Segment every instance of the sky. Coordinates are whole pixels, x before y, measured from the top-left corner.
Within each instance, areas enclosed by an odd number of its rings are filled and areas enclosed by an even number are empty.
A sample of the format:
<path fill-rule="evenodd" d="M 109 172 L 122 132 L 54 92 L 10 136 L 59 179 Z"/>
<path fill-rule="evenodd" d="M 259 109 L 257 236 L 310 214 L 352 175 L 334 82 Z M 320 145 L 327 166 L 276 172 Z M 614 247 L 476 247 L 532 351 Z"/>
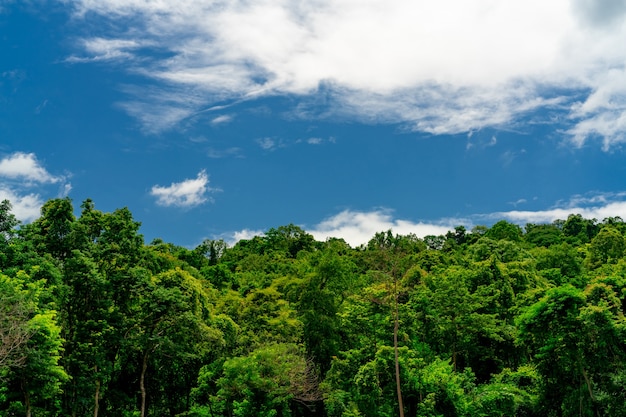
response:
<path fill-rule="evenodd" d="M 401 0 L 0 0 L 0 199 L 8 199 L 21 223 L 33 222 L 47 199 L 70 197 L 79 216 L 81 203 L 89 197 L 102 212 L 129 207 L 147 243 L 157 238 L 191 249 L 206 239 L 222 239 L 232 243 L 293 222 L 320 240 L 338 236 L 354 246 L 366 243 L 377 232 L 391 229 L 397 234 L 438 235 L 457 226 L 489 225 L 501 219 L 519 224 L 551 222 L 577 212 L 587 218 L 626 217 L 626 0 L 440 0 L 436 2 Z"/>

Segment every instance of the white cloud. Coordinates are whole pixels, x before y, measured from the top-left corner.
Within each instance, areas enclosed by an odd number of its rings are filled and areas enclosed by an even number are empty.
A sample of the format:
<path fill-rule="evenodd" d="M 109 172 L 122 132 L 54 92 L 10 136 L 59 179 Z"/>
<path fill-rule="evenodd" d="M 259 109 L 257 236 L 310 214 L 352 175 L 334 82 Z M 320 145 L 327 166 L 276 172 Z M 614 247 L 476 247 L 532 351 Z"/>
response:
<path fill-rule="evenodd" d="M 0 201 L 5 200 L 5 199 L 10 201 L 12 206 L 12 212 L 16 217 L 18 219 L 23 222 L 29 222 L 36 219 L 40 216 L 40 210 L 43 204 L 43 202 L 40 196 L 32 193 L 24 195 L 20 195 L 13 190 L 0 185 Z"/>
<path fill-rule="evenodd" d="M 308 2 L 223 0 L 182 0 L 175 2 L 140 0 L 74 0 L 77 16 L 88 20 L 95 14 L 128 24 L 101 25 L 103 32 L 83 44 L 91 57 L 114 58 L 143 53 L 139 45 L 153 44 L 169 56 L 158 60 L 145 54 L 132 69 L 169 86 L 188 87 L 202 92 L 202 103 L 187 105 L 165 98 L 165 109 L 179 108 L 187 115 L 219 101 L 280 94 L 314 95 L 320 87 L 330 89 L 328 114 L 340 114 L 375 122 L 406 122 L 416 130 L 437 134 L 466 132 L 490 126 L 506 126 L 531 111 L 545 107 L 569 113 L 571 126 L 566 132 L 578 145 L 593 137 L 601 137 L 605 148 L 623 141 L 626 112 L 626 48 L 622 48 L 626 33 L 624 1 L 559 0 L 545 1 L 442 0 L 437 2 L 418 2 L 411 0 L 316 0 Z M 164 108 L 134 105 L 125 108 L 147 126 L 157 117 L 145 115 L 155 108 L 160 115 Z M 154 129 L 167 129 L 185 117 L 168 117 Z M 131 27 L 125 33 L 116 33 L 110 28 Z M 575 96 L 579 102 L 569 107 Z M 177 91 L 183 97 L 186 87 Z"/>
<path fill-rule="evenodd" d="M 218 149 L 210 148 L 207 153 L 208 158 L 218 159 L 228 157 L 232 157 L 241 158 L 243 157 L 241 148 L 236 147 L 233 147 L 225 149 Z"/>
<path fill-rule="evenodd" d="M 173 183 L 168 186 L 162 186 L 156 185 L 151 188 L 150 194 L 157 198 L 157 204 L 163 206 L 192 207 L 197 206 L 209 201 L 208 193 L 214 190 L 208 186 L 209 182 L 208 176 L 203 169 L 195 179 L 187 179 L 178 183 Z"/>
<path fill-rule="evenodd" d="M 226 242 L 231 246 L 241 240 L 247 240 L 251 239 L 256 236 L 264 236 L 264 232 L 262 230 L 242 229 L 244 230 L 234 232 L 231 236 L 226 239 Z"/>
<path fill-rule="evenodd" d="M 12 205 L 12 211 L 21 222 L 29 222 L 39 217 L 40 209 L 44 202 L 41 194 L 29 191 L 33 188 L 41 189 L 52 184 L 58 184 L 58 197 L 66 197 L 71 190 L 71 185 L 65 176 L 55 176 L 48 172 L 41 164 L 34 153 L 15 152 L 6 156 L 0 160 L 0 200 L 8 199 Z"/>
<path fill-rule="evenodd" d="M 481 217 L 495 219 L 505 219 L 523 225 L 526 223 L 550 223 L 558 219 L 565 220 L 571 214 L 579 214 L 586 218 L 590 219 L 594 218 L 600 221 L 609 217 L 620 217 L 626 220 L 626 192 L 618 193 L 592 193 L 586 196 L 575 195 L 569 201 L 563 202 L 559 202 L 556 207 L 544 210 L 532 211 L 520 211 L 516 210 L 512 211 L 494 213 Z"/>
<path fill-rule="evenodd" d="M 64 178 L 51 175 L 46 169 L 42 167 L 36 157 L 34 153 L 28 153 L 16 152 L 0 160 L 0 177 L 3 177 L 15 180 L 23 180 L 28 182 L 41 183 L 59 183 Z"/>
<path fill-rule="evenodd" d="M 144 132 L 149 133 L 157 133 L 176 125 L 187 119 L 191 118 L 198 113 L 204 99 L 198 92 L 184 86 L 177 86 L 167 85 L 144 87 L 127 86 L 122 87 L 122 90 L 136 99 L 118 103 L 118 106 L 140 121 Z"/>
<path fill-rule="evenodd" d="M 593 193 L 586 196 L 576 195 L 566 202 L 561 202 L 555 207 L 544 210 L 528 211 L 517 210 L 470 215 L 466 218 L 446 218 L 419 222 L 394 218 L 392 210 L 380 209 L 369 211 L 345 210 L 322 221 L 318 224 L 311 227 L 303 227 L 306 231 L 314 236 L 316 240 L 323 241 L 331 237 L 343 239 L 353 247 L 357 247 L 370 241 L 376 233 L 391 230 L 394 234 L 405 235 L 413 234 L 421 238 L 430 235 L 444 235 L 457 226 L 465 226 L 469 231 L 477 224 L 489 225 L 501 220 L 506 220 L 523 226 L 529 223 L 540 224 L 551 223 L 556 220 L 566 220 L 570 214 L 579 214 L 588 219 L 595 219 L 601 221 L 609 217 L 620 217 L 626 220 L 626 191 L 617 193 Z M 259 230 L 245 229 L 231 234 L 226 239 L 231 245 L 242 239 L 250 239 L 255 236 L 264 236 L 263 232 Z M 523 198 L 512 204 L 526 203 Z"/>
<path fill-rule="evenodd" d="M 141 43 L 136 40 L 116 39 L 107 39 L 99 37 L 82 40 L 83 49 L 87 52 L 88 56 L 82 57 L 72 55 L 66 59 L 67 62 L 74 63 L 78 63 L 102 61 L 108 61 L 124 59 L 129 59 L 133 57 L 132 51 L 141 47 L 150 45 L 147 43 Z"/>
<path fill-rule="evenodd" d="M 234 118 L 232 115 L 220 115 L 211 120 L 211 124 L 214 125 L 218 125 L 230 123 Z"/>
<path fill-rule="evenodd" d="M 378 232 L 382 232 L 391 229 L 394 234 L 404 235 L 413 234 L 419 237 L 423 237 L 427 235 L 438 235 L 446 233 L 454 227 L 449 224 L 438 223 L 440 224 L 407 221 L 409 220 L 394 219 L 391 212 L 387 210 L 378 210 L 367 212 L 344 210 L 338 214 L 331 216 L 307 231 L 313 235 L 317 240 L 325 240 L 330 237 L 342 238 L 353 247 L 365 244 Z"/>
<path fill-rule="evenodd" d="M 566 220 L 570 214 L 579 214 L 586 218 L 590 219 L 594 218 L 600 221 L 609 217 L 620 217 L 626 220 L 626 202 L 613 202 L 604 206 L 588 207 L 557 208 L 540 211 L 514 211 L 495 213 L 488 216 L 492 218 L 497 218 L 506 219 L 515 223 L 521 224 L 530 223 L 550 223 L 558 219 Z"/>
<path fill-rule="evenodd" d="M 262 149 L 267 150 L 272 150 L 276 148 L 278 146 L 275 140 L 271 138 L 260 138 L 256 140 L 256 141 Z"/>
<path fill-rule="evenodd" d="M 68 196 L 72 189 L 72 187 L 71 183 L 64 183 L 59 190 L 59 198 L 63 198 L 67 196 Z"/>

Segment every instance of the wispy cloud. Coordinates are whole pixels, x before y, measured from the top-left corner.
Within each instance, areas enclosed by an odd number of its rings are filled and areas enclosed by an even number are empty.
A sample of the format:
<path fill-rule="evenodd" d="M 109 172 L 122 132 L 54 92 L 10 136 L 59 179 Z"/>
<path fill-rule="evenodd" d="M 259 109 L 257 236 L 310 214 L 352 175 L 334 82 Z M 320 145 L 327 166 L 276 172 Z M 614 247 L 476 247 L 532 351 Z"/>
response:
<path fill-rule="evenodd" d="M 67 58 L 65 62 L 74 63 L 80 63 L 117 60 L 134 58 L 133 50 L 146 46 L 148 43 L 135 40 L 119 39 L 107 39 L 99 37 L 84 39 L 81 42 L 84 50 L 87 56 L 77 56 L 73 55 Z"/>
<path fill-rule="evenodd" d="M 188 208 L 200 205 L 210 200 L 207 194 L 215 190 L 209 187 L 209 180 L 208 176 L 204 170 L 200 171 L 195 179 L 187 179 L 181 182 L 173 183 L 168 186 L 162 186 L 156 185 L 151 188 L 150 194 L 156 198 L 156 204 L 167 207 L 172 206 Z"/>
<path fill-rule="evenodd" d="M 522 150 L 516 151 L 509 150 L 504 152 L 500 155 L 500 160 L 502 161 L 502 165 L 505 167 L 509 166 L 518 158 L 527 153 L 525 149 L 520 149 Z"/>
<path fill-rule="evenodd" d="M 274 150 L 274 149 L 279 146 L 278 142 L 275 139 L 267 137 L 265 138 L 260 138 L 256 140 L 256 141 L 261 148 L 268 151 Z"/>
<path fill-rule="evenodd" d="M 6 7 L 10 5 L 15 1 L 13 0 L 0 0 L 0 13 L 4 13 Z"/>
<path fill-rule="evenodd" d="M 230 115 L 220 115 L 211 120 L 211 125 L 220 125 L 230 123 L 234 118 L 234 116 Z"/>
<path fill-rule="evenodd" d="M 319 138 L 310 138 L 306 140 L 307 143 L 313 145 L 318 145 L 323 143 L 323 139 Z"/>
<path fill-rule="evenodd" d="M 141 122 L 142 130 L 147 133 L 158 133 L 177 125 L 197 114 L 205 99 L 198 91 L 183 85 L 172 85 L 164 84 L 138 87 L 129 85 L 125 85 L 120 89 L 134 99 L 117 103 L 118 106 Z"/>
<path fill-rule="evenodd" d="M 197 0 L 174 2 L 135 0 L 77 0 L 73 2 L 77 16 L 87 19 L 97 15 L 128 23 L 124 25 L 101 25 L 102 32 L 82 45 L 88 57 L 107 59 L 143 54 L 138 45 L 150 44 L 167 53 L 165 58 L 156 58 L 144 53 L 133 69 L 163 84 L 191 87 L 202 92 L 203 101 L 193 106 L 178 105 L 185 112 L 225 100 L 250 99 L 266 95 L 289 94 L 304 97 L 316 94 L 322 87 L 328 90 L 327 108 L 321 114 L 341 115 L 372 122 L 403 122 L 415 130 L 437 134 L 468 132 L 490 126 L 507 126 L 538 109 L 565 112 L 569 125 L 564 131 L 578 146 L 593 137 L 601 138 L 605 148 L 626 140 L 623 133 L 626 116 L 626 50 L 622 45 L 626 35 L 626 9 L 621 2 L 592 2 L 584 0 L 536 0 L 496 2 L 489 0 L 418 2 L 407 0 L 320 0 L 312 2 Z M 138 113 L 151 111 L 135 104 L 131 113 L 145 124 L 152 118 Z M 181 120 L 173 116 L 157 127 L 164 130 Z M 120 34 L 114 31 L 121 27 L 131 28 Z M 168 107 L 177 107 L 167 98 Z"/>
<path fill-rule="evenodd" d="M 209 158 L 218 159 L 228 157 L 234 157 L 241 158 L 243 157 L 241 148 L 236 147 L 232 147 L 225 149 L 214 149 L 212 148 L 208 150 L 207 155 Z"/>

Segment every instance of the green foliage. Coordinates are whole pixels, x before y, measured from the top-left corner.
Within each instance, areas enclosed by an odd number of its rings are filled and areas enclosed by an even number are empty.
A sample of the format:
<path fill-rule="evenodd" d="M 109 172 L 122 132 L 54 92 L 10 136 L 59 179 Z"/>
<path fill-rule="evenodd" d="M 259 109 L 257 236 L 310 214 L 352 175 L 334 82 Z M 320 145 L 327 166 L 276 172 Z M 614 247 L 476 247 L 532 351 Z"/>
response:
<path fill-rule="evenodd" d="M 209 409 L 229 415 L 244 417 L 250 416 L 285 417 L 291 416 L 294 401 L 304 404 L 311 404 L 322 399 L 318 388 L 319 382 L 316 374 L 310 363 L 305 358 L 302 351 L 296 344 L 269 344 L 257 349 L 245 356 L 236 357 L 226 360 L 220 367 L 208 366 L 202 369 L 199 379 L 199 386 L 194 392 L 196 399 L 195 410 Z"/>
<path fill-rule="evenodd" d="M 588 263 L 592 269 L 607 263 L 615 263 L 624 256 L 624 252 L 626 248 L 626 241 L 620 231 L 616 227 L 610 226 L 604 226 L 590 242 L 589 249 Z"/>
<path fill-rule="evenodd" d="M 573 214 L 568 216 L 567 220 L 563 224 L 562 229 L 564 235 L 569 242 L 576 243 L 587 243 L 598 233 L 599 227 L 596 219 L 585 219 L 579 214 Z"/>
<path fill-rule="evenodd" d="M 7 200 L 0 202 L 0 416 L 182 416 L 371 417 L 399 415 L 399 393 L 406 417 L 517 417 L 614 416 L 626 414 L 626 257 L 625 224 L 619 217 L 599 221 L 575 215 L 551 224 L 527 224 L 524 230 L 506 220 L 467 231 L 462 225 L 441 236 L 396 235 L 390 230 L 375 234 L 367 244 L 354 249 L 340 238 L 319 242 L 295 224 L 278 227 L 230 247 L 222 240 L 207 240 L 192 250 L 156 239 L 147 246 L 130 211 L 124 208 L 108 213 L 98 211 L 91 200 L 84 201 L 77 218 L 69 198 L 46 201 L 39 219 L 20 227 Z"/>
<path fill-rule="evenodd" d="M 522 237 L 522 232 L 521 228 L 517 225 L 501 220 L 493 225 L 486 233 L 485 236 L 492 239 L 497 240 L 507 240 L 517 242 L 521 241 Z"/>
<path fill-rule="evenodd" d="M 549 247 L 553 245 L 561 243 L 563 240 L 563 231 L 555 224 L 529 224 L 526 225 L 525 230 L 524 240 L 534 246 L 543 247 Z"/>
<path fill-rule="evenodd" d="M 0 297 L 3 301 L 0 310 L 0 339 L 3 343 L 0 347 L 0 381 L 5 389 L 0 391 L 0 409 L 30 415 L 46 407 L 53 413 L 58 411 L 62 384 L 69 377 L 59 363 L 62 347 L 61 330 L 56 321 L 56 312 L 44 303 L 45 283 L 41 281 L 32 281 L 26 273 L 20 273 L 15 279 L 0 274 Z"/>

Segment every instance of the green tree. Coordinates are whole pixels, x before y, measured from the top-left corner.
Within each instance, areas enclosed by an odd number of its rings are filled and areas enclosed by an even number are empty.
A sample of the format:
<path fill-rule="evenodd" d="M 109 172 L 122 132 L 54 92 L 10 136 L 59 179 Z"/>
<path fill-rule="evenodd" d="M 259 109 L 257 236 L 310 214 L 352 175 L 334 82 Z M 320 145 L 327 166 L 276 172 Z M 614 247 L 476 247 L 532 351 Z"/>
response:
<path fill-rule="evenodd" d="M 567 238 L 570 243 L 587 243 L 599 232 L 599 227 L 596 219 L 585 219 L 579 214 L 571 214 L 563 224 L 562 228 L 564 236 Z"/>
<path fill-rule="evenodd" d="M 486 232 L 485 236 L 495 240 L 508 240 L 517 242 L 521 241 L 522 237 L 522 232 L 521 228 L 517 225 L 508 222 L 504 220 L 501 220 L 496 223 Z"/>
<path fill-rule="evenodd" d="M 214 348 L 224 344 L 223 333 L 219 328 L 211 325 L 211 315 L 207 296 L 199 281 L 188 273 L 178 268 L 153 276 L 142 290 L 134 308 L 132 318 L 135 324 L 130 330 L 128 338 L 128 348 L 138 360 L 139 366 L 140 415 L 144 417 L 148 412 L 148 382 L 150 366 L 167 363 L 171 367 L 183 367 L 186 362 L 207 354 Z M 194 361 L 196 365 L 195 376 L 199 369 L 199 361 Z M 187 372 L 193 371 L 187 368 Z"/>
<path fill-rule="evenodd" d="M 66 341 L 63 363 L 72 378 L 64 388 L 65 408 L 70 416 L 92 414 L 96 417 L 99 411 L 100 398 L 111 376 L 116 348 L 119 341 L 113 318 L 114 304 L 111 298 L 111 289 L 110 284 L 99 270 L 93 259 L 78 250 L 74 250 L 71 255 L 65 259 L 64 280 L 65 288 L 61 302 L 61 316 L 63 320 L 63 336 Z"/>
<path fill-rule="evenodd" d="M 487 308 L 501 293 L 484 287 L 472 292 L 472 273 L 463 268 L 454 266 L 434 274 L 427 275 L 423 280 L 423 284 L 417 287 L 411 298 L 412 307 L 417 313 L 416 317 L 420 327 L 419 333 L 422 340 L 429 344 L 438 353 L 451 358 L 453 369 L 462 370 L 484 354 L 483 347 L 502 342 L 505 331 L 504 321 Z"/>
<path fill-rule="evenodd" d="M 624 256 L 626 248 L 626 241 L 620 231 L 615 226 L 604 226 L 592 239 L 589 246 L 589 252 L 588 263 L 591 268 L 595 268 L 603 264 L 610 263 L 615 263 Z"/>
<path fill-rule="evenodd" d="M 56 312 L 44 303 L 46 289 L 43 281 L 34 281 L 23 271 L 14 278 L 0 274 L 0 295 L 3 301 L 0 311 L 0 326 L 4 328 L 7 321 L 10 325 L 9 334 L 2 333 L 3 349 L 7 348 L 4 343 L 8 336 L 8 354 L 0 364 L 0 382 L 6 381 L 8 396 L 0 406 L 14 412 L 19 412 L 27 417 L 42 411 L 54 414 L 58 411 L 60 404 L 56 401 L 61 390 L 61 385 L 68 377 L 59 363 L 62 346 L 62 341 L 56 319 Z M 3 394 L 0 388 L 0 400 Z"/>
<path fill-rule="evenodd" d="M 615 395 L 619 390 L 616 383 L 626 352 L 623 341 L 625 322 L 619 297 L 613 288 L 603 283 L 591 283 L 584 291 L 570 286 L 563 286 L 548 290 L 543 298 L 526 310 L 518 319 L 520 341 L 530 349 L 543 381 L 540 404 L 542 415 L 567 416 L 583 415 L 602 416 L 614 415 L 609 410 L 621 410 L 620 397 Z M 621 294 L 624 288 L 618 288 Z"/>
<path fill-rule="evenodd" d="M 199 379 L 201 384 L 195 392 L 199 399 L 203 395 L 208 403 L 198 404 L 197 408 L 211 408 L 211 415 L 216 412 L 237 417 L 287 417 L 300 414 L 292 414 L 292 410 L 300 410 L 301 414 L 306 407 L 321 401 L 318 378 L 315 368 L 306 358 L 301 348 L 294 344 L 279 343 L 260 347 L 245 356 L 235 357 L 225 361 L 219 374 L 204 369 Z M 217 392 L 212 392 L 212 387 L 217 388 Z"/>
<path fill-rule="evenodd" d="M 71 253 L 71 242 L 69 237 L 75 217 L 73 213 L 73 208 L 71 199 L 67 198 L 61 199 L 53 199 L 46 202 L 41 209 L 41 217 L 34 222 L 26 229 L 30 231 L 30 238 L 34 241 L 36 249 L 40 253 L 50 253 L 54 258 L 62 260 Z"/>
<path fill-rule="evenodd" d="M 561 243 L 563 239 L 563 231 L 555 224 L 536 224 L 528 223 L 525 228 L 524 240 L 532 245 L 537 246 L 549 247 L 553 245 Z"/>

